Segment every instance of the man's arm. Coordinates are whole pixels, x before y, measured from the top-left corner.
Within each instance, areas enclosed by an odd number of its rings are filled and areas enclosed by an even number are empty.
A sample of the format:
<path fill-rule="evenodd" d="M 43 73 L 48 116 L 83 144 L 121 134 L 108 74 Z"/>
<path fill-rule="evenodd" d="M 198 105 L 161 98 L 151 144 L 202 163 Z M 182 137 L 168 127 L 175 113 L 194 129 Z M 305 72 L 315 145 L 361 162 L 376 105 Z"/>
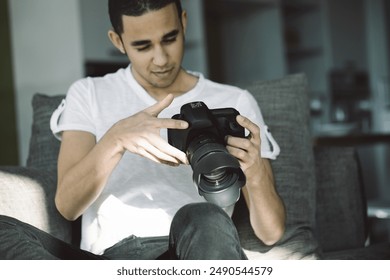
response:
<path fill-rule="evenodd" d="M 164 109 L 170 105 L 173 100 L 173 96 L 169 95 L 154 105 L 128 118 L 121 120 L 112 126 L 103 137 L 96 143 L 95 136 L 88 132 L 74 131 L 67 131 L 63 132 L 58 162 L 58 182 L 55 200 L 59 212 L 68 220 L 75 220 L 95 201 L 102 191 L 111 173 L 122 157 L 126 150 L 140 155 L 156 162 L 174 165 L 187 162 L 186 154 L 168 144 L 160 135 L 160 129 L 164 128 L 181 129 L 187 128 L 188 124 L 184 121 L 169 119 L 160 119 L 156 117 Z"/>
<path fill-rule="evenodd" d="M 75 220 L 92 204 L 101 192 L 106 182 L 109 175 L 121 158 L 119 151 L 119 147 L 115 147 L 115 143 L 106 138 L 96 144 L 95 136 L 87 132 L 77 131 L 65 131 L 62 135 L 62 141 L 58 161 L 58 182 L 55 200 L 57 208 L 64 217 L 69 220 Z"/>
<path fill-rule="evenodd" d="M 239 124 L 247 129 L 250 133 L 249 138 L 228 137 L 227 144 L 228 151 L 240 161 L 241 168 L 246 176 L 247 182 L 243 189 L 243 193 L 249 209 L 251 225 L 257 237 L 263 241 L 266 245 L 271 245 L 278 241 L 283 235 L 285 227 L 285 210 L 284 205 L 275 188 L 272 169 L 268 159 L 261 158 L 260 154 L 261 140 L 259 127 L 243 116 L 238 116 L 237 120 Z"/>

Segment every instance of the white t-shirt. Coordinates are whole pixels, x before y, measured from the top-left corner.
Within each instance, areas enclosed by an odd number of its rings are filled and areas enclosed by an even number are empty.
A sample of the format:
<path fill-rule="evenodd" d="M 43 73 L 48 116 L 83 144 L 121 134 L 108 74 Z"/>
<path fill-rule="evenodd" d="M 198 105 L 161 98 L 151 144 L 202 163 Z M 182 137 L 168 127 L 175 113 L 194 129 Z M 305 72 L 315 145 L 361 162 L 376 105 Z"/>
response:
<path fill-rule="evenodd" d="M 172 167 L 156 163 L 137 155 L 126 152 L 110 176 L 104 190 L 94 203 L 84 213 L 82 219 L 82 235 L 81 248 L 97 254 L 103 254 L 104 250 L 130 235 L 142 237 L 161 236 L 168 235 L 172 218 L 179 208 L 189 203 L 205 201 L 198 193 L 197 189 L 192 180 L 192 170 L 190 166 Z M 122 119 L 131 116 L 157 102 L 138 84 L 132 75 L 129 66 L 112 74 L 97 78 L 85 78 L 74 83 L 70 88 L 67 94 L 66 99 L 53 114 L 51 121 L 52 131 L 59 139 L 62 131 L 69 130 L 78 130 L 90 132 L 96 136 L 98 142 L 113 124 Z M 262 142 L 261 152 L 263 157 L 274 158 L 278 155 L 280 149 L 268 133 L 260 111 L 254 98 L 247 91 L 234 87 L 211 82 L 198 73 L 192 73 L 199 77 L 198 83 L 192 90 L 174 99 L 173 103 L 160 114 L 160 118 L 171 118 L 174 114 L 178 114 L 182 105 L 193 101 L 203 101 L 210 109 L 231 107 L 235 108 L 243 115 L 249 118 L 260 127 Z M 168 131 L 162 130 L 161 135 L 166 139 Z M 266 140 L 272 139 L 272 145 Z"/>

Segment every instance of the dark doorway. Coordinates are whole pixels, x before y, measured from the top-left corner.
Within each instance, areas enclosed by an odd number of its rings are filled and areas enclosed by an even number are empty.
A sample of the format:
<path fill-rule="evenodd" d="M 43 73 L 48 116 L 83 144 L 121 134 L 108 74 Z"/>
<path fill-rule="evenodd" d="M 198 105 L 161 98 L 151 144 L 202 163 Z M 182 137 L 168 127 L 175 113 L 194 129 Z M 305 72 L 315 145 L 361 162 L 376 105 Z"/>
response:
<path fill-rule="evenodd" d="M 12 70 L 11 49 L 8 7 L 8 1 L 0 1 L 0 42 L 2 42 L 0 45 L 0 103 L 0 165 L 18 165 L 19 162 L 18 157 L 18 153 L 15 110 L 14 91 Z"/>

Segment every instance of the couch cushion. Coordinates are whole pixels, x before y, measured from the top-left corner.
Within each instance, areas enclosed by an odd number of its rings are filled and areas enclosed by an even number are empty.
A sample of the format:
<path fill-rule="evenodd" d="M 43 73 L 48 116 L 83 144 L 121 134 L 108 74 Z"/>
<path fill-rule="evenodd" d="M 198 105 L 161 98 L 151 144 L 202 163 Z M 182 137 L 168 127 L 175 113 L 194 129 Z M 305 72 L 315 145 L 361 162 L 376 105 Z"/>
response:
<path fill-rule="evenodd" d="M 58 154 L 60 143 L 52 134 L 50 128 L 50 119 L 51 115 L 61 102 L 64 97 L 64 95 L 49 96 L 37 93 L 33 97 L 32 101 L 33 113 L 33 121 L 30 142 L 29 153 L 27 161 L 27 166 L 42 170 L 56 170 Z"/>
<path fill-rule="evenodd" d="M 277 160 L 271 161 L 277 189 L 285 204 L 287 213 L 286 232 L 279 245 L 284 247 L 282 257 L 287 256 L 295 250 L 297 254 L 291 258 L 303 258 L 310 257 L 317 249 L 317 244 L 312 234 L 315 223 L 316 188 L 313 149 L 309 127 L 309 101 L 307 77 L 303 74 L 294 74 L 278 80 L 262 81 L 256 82 L 247 88 L 255 97 L 261 109 L 265 122 L 282 150 Z M 244 238 L 243 247 L 254 248 L 262 245 L 256 243 L 253 238 Z M 253 235 L 250 228 L 241 225 L 239 231 L 241 235 Z M 263 247 L 265 251 L 271 249 Z"/>

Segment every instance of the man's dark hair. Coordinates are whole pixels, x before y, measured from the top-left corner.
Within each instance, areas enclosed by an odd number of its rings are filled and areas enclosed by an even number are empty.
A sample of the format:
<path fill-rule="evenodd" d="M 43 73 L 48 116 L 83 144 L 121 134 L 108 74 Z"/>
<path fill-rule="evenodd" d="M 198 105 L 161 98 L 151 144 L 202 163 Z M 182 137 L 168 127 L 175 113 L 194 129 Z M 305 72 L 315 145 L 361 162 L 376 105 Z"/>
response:
<path fill-rule="evenodd" d="M 115 32 L 120 35 L 124 32 L 123 26 L 122 15 L 131 16 L 140 16 L 150 11 L 155 11 L 163 8 L 169 4 L 175 3 L 180 21 L 181 21 L 182 10 L 181 1 L 179 0 L 109 0 L 108 7 L 110 20 Z"/>

